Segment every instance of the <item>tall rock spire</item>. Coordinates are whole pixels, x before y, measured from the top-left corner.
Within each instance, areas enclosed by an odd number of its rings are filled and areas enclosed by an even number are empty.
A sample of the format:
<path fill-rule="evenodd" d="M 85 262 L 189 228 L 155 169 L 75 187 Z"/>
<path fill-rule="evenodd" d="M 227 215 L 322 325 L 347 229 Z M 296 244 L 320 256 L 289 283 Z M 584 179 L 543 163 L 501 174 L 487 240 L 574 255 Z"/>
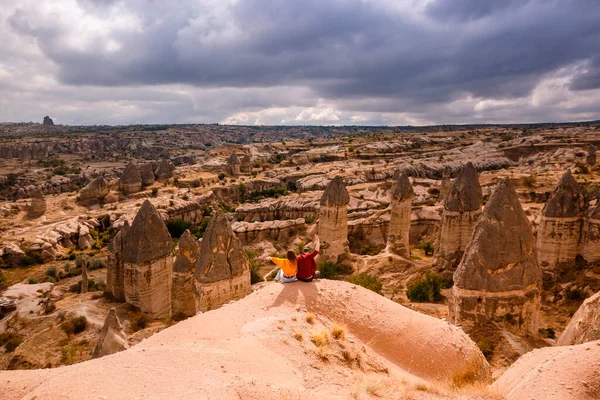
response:
<path fill-rule="evenodd" d="M 498 185 L 487 204 L 476 226 L 461 262 L 454 273 L 454 284 L 450 306 L 450 320 L 454 323 L 461 323 L 465 326 L 474 325 L 483 320 L 503 320 L 510 314 L 509 320 L 514 321 L 522 329 L 532 333 L 537 331 L 542 279 L 537 257 L 532 229 L 513 187 L 507 180 L 503 180 Z"/>
<path fill-rule="evenodd" d="M 183 316 L 188 317 L 196 314 L 195 301 L 193 290 L 194 288 L 194 276 L 198 262 L 200 258 L 200 247 L 197 241 L 192 235 L 189 230 L 186 230 L 179 240 L 179 247 L 178 255 L 173 265 L 172 302 L 172 314 L 175 316 Z"/>
<path fill-rule="evenodd" d="M 99 358 L 125 350 L 129 348 L 129 345 L 123 327 L 116 314 L 116 309 L 111 308 L 106 318 L 100 333 L 100 336 L 92 354 L 92 358 Z"/>
<path fill-rule="evenodd" d="M 388 234 L 387 246 L 389 251 L 404 257 L 409 258 L 410 256 L 409 237 L 411 221 L 412 205 L 412 199 L 415 195 L 414 190 L 406 172 L 398 174 L 392 187 L 391 213 Z"/>
<path fill-rule="evenodd" d="M 123 172 L 120 179 L 119 186 L 120 190 L 125 194 L 129 194 L 137 192 L 141 190 L 142 186 L 142 182 L 139 171 L 136 165 L 131 161 L 126 167 Z"/>
<path fill-rule="evenodd" d="M 330 182 L 323 193 L 320 201 L 319 218 L 319 234 L 321 242 L 321 256 L 326 259 L 330 259 L 336 263 L 340 255 L 349 252 L 347 207 L 350 201 L 350 197 L 341 177 L 336 175 Z"/>

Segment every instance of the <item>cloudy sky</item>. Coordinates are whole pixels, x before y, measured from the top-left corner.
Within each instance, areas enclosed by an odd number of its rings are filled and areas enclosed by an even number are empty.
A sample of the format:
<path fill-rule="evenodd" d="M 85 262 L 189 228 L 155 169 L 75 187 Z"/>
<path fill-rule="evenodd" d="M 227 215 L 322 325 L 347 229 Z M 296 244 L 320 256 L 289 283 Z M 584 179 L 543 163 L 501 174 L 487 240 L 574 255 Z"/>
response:
<path fill-rule="evenodd" d="M 60 124 L 183 123 L 413 125 L 449 123 L 576 121 L 600 119 L 600 1 L 594 0 L 121 0 L 0 0 L 0 121 L 37 121 L 47 114 Z"/>

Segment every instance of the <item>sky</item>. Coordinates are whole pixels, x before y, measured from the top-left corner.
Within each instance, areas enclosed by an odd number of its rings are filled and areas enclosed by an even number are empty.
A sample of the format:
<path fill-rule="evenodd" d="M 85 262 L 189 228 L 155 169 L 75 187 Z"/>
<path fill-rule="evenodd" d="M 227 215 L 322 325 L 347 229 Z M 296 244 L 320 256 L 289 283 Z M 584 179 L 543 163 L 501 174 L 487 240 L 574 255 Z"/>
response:
<path fill-rule="evenodd" d="M 48 114 L 58 124 L 78 125 L 176 123 L 214 123 L 255 125 L 410 125 L 587 121 L 600 119 L 600 0 L 135 0 L 0 0 L 0 122 L 40 121 Z"/>

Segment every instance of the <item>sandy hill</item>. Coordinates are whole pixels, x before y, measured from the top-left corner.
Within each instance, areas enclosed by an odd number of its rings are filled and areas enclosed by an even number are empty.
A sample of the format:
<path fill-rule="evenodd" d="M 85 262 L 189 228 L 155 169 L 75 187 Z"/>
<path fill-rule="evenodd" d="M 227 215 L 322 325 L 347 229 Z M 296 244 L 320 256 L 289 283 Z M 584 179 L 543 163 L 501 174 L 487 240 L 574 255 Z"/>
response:
<path fill-rule="evenodd" d="M 453 398 L 496 398 L 483 389 L 460 390 L 448 388 L 454 384 L 474 383 L 484 388 L 490 374 L 488 364 L 475 344 L 459 329 L 443 321 L 415 312 L 363 288 L 345 282 L 322 280 L 314 283 L 265 284 L 242 300 L 186 320 L 153 336 L 128 350 L 110 356 L 56 369 L 10 371 L 0 372 L 0 385 L 3 399 L 137 399 L 141 398 L 162 399 L 251 399 L 295 399 L 401 398 L 430 399 Z"/>

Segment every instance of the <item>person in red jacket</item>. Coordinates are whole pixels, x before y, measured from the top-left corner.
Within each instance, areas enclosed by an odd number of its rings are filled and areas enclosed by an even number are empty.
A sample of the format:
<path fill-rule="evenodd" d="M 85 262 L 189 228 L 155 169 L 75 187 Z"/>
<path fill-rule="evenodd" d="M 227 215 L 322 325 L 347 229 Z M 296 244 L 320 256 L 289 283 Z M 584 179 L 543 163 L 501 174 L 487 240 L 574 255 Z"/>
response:
<path fill-rule="evenodd" d="M 297 256 L 297 272 L 296 277 L 299 281 L 306 282 L 310 282 L 314 279 L 319 278 L 319 271 L 316 270 L 317 266 L 315 258 L 319 253 L 320 245 L 320 241 L 317 235 L 315 235 L 315 247 L 314 251 L 310 252 L 308 248 L 304 248 L 303 253 Z"/>

